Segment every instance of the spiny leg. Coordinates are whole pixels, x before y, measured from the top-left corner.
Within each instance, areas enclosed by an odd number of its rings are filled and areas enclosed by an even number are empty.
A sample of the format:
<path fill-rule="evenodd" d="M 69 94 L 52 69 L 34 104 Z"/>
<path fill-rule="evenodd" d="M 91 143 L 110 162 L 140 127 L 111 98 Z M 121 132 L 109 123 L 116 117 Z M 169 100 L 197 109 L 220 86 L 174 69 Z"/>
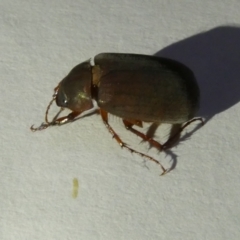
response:
<path fill-rule="evenodd" d="M 124 148 L 128 149 L 131 153 L 135 153 L 139 155 L 144 158 L 148 158 L 147 159 L 154 162 L 160 166 L 163 172 L 161 175 L 163 175 L 167 173 L 169 171 L 165 169 L 160 162 L 151 157 L 147 155 L 137 151 L 127 146 L 120 138 L 117 134 L 112 128 L 109 124 L 108 121 L 108 113 L 102 109 L 100 109 L 100 113 L 103 121 L 105 125 L 108 130 L 116 140 L 121 147 Z"/>
<path fill-rule="evenodd" d="M 150 145 L 155 147 L 160 151 L 165 150 L 171 147 L 178 139 L 180 135 L 180 134 L 187 126 L 196 121 L 201 121 L 202 125 L 204 123 L 202 118 L 193 118 L 187 122 L 176 131 L 164 144 L 161 144 L 152 138 L 144 134 L 137 130 L 132 127 L 134 124 L 126 120 L 123 120 L 123 122 L 127 130 L 128 130 L 135 134 L 141 138 L 145 141 L 147 141 L 151 144 Z"/>
<path fill-rule="evenodd" d="M 52 125 L 61 125 L 66 123 L 71 122 L 78 116 L 82 113 L 80 112 L 73 112 L 75 111 L 72 112 L 66 116 L 61 117 L 56 119 L 52 122 Z"/>
<path fill-rule="evenodd" d="M 150 145 L 155 147 L 159 150 L 161 151 L 162 149 L 162 145 L 158 142 L 156 141 L 152 138 L 151 138 L 137 130 L 132 127 L 134 125 L 128 121 L 124 119 L 123 118 L 123 122 L 127 130 L 128 130 L 135 134 L 141 138 L 145 141 L 147 141 L 151 144 Z"/>
<path fill-rule="evenodd" d="M 45 129 L 49 127 L 49 126 L 60 125 L 65 124 L 65 123 L 73 121 L 77 116 L 81 114 L 81 112 L 72 112 L 66 116 L 58 118 L 57 117 L 60 113 L 63 110 L 61 109 L 56 115 L 53 119 L 52 122 L 49 122 L 49 121 L 45 123 L 43 123 L 38 127 L 37 128 L 33 127 L 33 124 L 30 129 L 32 129 L 30 130 L 34 132 L 36 131 L 40 131 Z"/>

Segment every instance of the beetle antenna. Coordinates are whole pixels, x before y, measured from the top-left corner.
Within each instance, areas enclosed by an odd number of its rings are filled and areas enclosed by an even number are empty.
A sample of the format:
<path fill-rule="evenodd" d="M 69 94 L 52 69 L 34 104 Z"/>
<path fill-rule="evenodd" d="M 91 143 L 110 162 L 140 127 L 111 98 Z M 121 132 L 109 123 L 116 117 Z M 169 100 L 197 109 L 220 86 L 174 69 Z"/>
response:
<path fill-rule="evenodd" d="M 52 99 L 49 103 L 46 110 L 45 115 L 45 123 L 43 123 L 38 127 L 36 128 L 32 126 L 34 126 L 33 124 L 30 128 L 33 132 L 43 130 L 49 127 L 49 126 L 54 124 L 56 122 L 54 121 L 56 117 L 54 117 L 52 122 L 49 122 L 48 117 L 48 113 L 52 104 L 55 100 L 58 92 L 59 86 L 57 86 L 54 90 L 53 98 Z M 59 114 L 58 112 L 57 116 Z M 62 107 L 61 110 L 62 112 Z"/>
<path fill-rule="evenodd" d="M 57 96 L 53 95 L 53 99 L 52 99 L 47 107 L 45 114 L 45 122 L 50 125 L 52 123 L 48 121 L 48 113 L 53 102 L 55 101 L 56 97 Z"/>

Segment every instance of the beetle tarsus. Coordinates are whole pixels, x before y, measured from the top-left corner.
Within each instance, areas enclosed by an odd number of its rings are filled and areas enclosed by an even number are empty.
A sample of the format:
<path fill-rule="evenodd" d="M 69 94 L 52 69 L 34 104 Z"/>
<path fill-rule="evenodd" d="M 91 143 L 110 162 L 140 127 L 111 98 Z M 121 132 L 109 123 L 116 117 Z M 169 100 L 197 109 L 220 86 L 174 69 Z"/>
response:
<path fill-rule="evenodd" d="M 39 127 L 35 128 L 33 124 L 30 128 L 32 132 L 39 131 L 43 130 L 49 127 L 51 125 L 47 123 L 42 123 Z"/>

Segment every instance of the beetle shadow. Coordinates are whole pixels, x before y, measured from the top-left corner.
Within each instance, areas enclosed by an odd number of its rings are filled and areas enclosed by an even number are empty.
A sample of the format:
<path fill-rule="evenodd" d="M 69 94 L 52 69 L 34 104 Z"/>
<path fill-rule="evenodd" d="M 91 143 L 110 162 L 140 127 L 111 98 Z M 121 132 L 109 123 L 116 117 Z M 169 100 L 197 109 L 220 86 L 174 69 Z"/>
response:
<path fill-rule="evenodd" d="M 204 117 L 206 121 L 205 122 L 209 121 L 215 115 L 224 111 L 238 103 L 240 100 L 240 73 L 239 69 L 240 63 L 240 27 L 228 26 L 221 26 L 193 36 L 173 44 L 161 50 L 154 54 L 156 56 L 170 58 L 181 62 L 190 68 L 194 73 L 199 84 L 201 95 L 199 115 Z"/>
<path fill-rule="evenodd" d="M 178 155 L 177 155 L 170 149 L 177 146 L 178 146 L 185 141 L 190 139 L 191 135 L 196 131 L 203 126 L 203 122 L 199 123 L 201 124 L 196 124 L 192 130 L 185 133 L 183 134 L 185 135 L 181 136 L 182 132 L 185 128 L 181 129 L 182 128 L 182 124 L 173 124 L 171 127 L 170 132 L 168 137 L 167 142 L 163 143 L 164 146 L 170 139 L 170 143 L 168 148 L 163 150 L 166 154 L 168 156 L 170 156 L 172 162 L 170 167 L 168 170 L 168 172 L 174 170 L 177 165 L 177 159 Z M 159 123 L 153 122 L 149 127 L 146 133 L 146 135 L 148 138 L 152 138 L 154 139 L 156 131 L 161 124 Z M 149 143 L 149 149 L 153 147 L 155 147 Z M 200 120 L 199 118 L 197 121 Z M 144 142 L 144 141 L 145 140 L 141 141 Z M 160 153 L 161 151 L 161 150 L 159 151 Z"/>
<path fill-rule="evenodd" d="M 189 67 L 194 73 L 200 88 L 201 95 L 199 115 L 205 117 L 205 124 L 216 115 L 229 109 L 240 101 L 240 73 L 239 69 L 240 63 L 240 27 L 234 26 L 221 26 L 202 33 L 201 33 L 180 41 L 168 46 L 154 54 L 155 56 L 168 58 L 179 61 Z M 177 164 L 177 156 L 169 148 L 165 153 L 171 156 L 173 162 L 170 170 L 173 170 Z M 188 140 L 194 132 L 202 126 L 199 125 L 179 139 L 178 143 Z"/>

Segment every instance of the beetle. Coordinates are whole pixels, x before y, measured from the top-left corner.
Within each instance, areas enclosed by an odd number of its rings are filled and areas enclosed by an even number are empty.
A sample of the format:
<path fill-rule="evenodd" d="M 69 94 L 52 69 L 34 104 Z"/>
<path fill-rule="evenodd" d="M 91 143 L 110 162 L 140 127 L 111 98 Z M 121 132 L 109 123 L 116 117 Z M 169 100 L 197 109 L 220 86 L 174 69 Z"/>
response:
<path fill-rule="evenodd" d="M 179 136 L 183 129 L 193 122 L 200 121 L 203 125 L 203 119 L 199 117 L 194 117 L 199 108 L 200 92 L 199 88 L 193 73 L 189 68 L 181 63 L 171 59 L 145 55 L 133 54 L 109 53 L 102 53 L 94 56 L 94 64 L 89 60 L 81 63 L 73 68 L 69 73 L 58 85 L 54 90 L 54 95 L 47 108 L 45 115 L 45 123 L 43 123 L 37 128 L 31 127 L 32 131 L 42 130 L 54 125 L 61 125 L 73 121 L 82 113 L 94 107 L 93 100 L 97 103 L 102 120 L 109 131 L 121 147 L 157 163 L 161 167 L 163 175 L 168 172 L 159 161 L 147 155 L 137 151 L 125 144 L 109 124 L 108 119 L 108 113 L 121 117 L 126 128 L 161 151 L 170 148 Z M 181 127 L 176 134 L 170 137 L 163 145 L 139 131 L 134 128 L 134 125 L 142 127 L 142 122 L 158 123 L 181 124 Z M 66 116 L 58 118 L 58 114 L 54 117 L 52 121 L 48 121 L 48 111 L 55 100 L 61 111 L 67 108 L 71 110 L 70 114 Z"/>

